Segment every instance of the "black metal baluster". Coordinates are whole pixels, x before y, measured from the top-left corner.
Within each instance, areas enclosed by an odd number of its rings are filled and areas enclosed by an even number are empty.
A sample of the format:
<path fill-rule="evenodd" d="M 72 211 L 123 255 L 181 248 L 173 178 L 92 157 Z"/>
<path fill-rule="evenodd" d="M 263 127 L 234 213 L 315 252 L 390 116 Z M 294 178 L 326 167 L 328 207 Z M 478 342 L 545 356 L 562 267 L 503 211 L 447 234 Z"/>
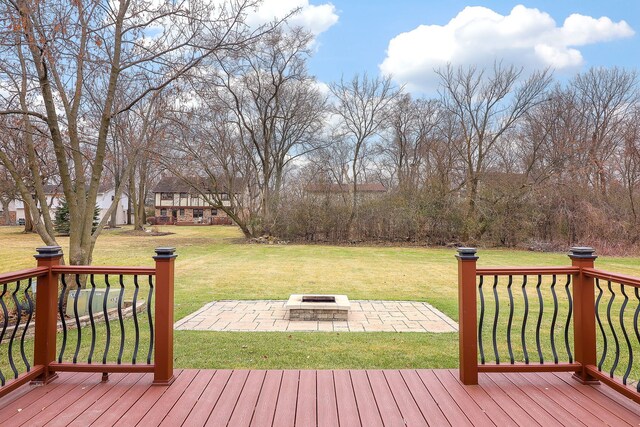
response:
<path fill-rule="evenodd" d="M 626 342 L 629 355 L 628 365 L 622 380 L 623 380 L 623 384 L 627 385 L 627 380 L 631 371 L 632 366 L 633 362 L 633 351 L 630 340 L 628 336 L 624 322 L 624 314 L 629 299 L 624 289 L 624 285 L 620 284 L 621 293 L 624 297 L 624 300 L 621 306 L 620 311 L 620 324 L 623 334 L 624 338 Z"/>
<path fill-rule="evenodd" d="M 556 276 L 555 273 L 552 277 L 552 282 L 550 287 L 552 295 L 554 306 L 551 325 L 550 330 L 550 341 L 554 362 L 557 364 L 559 360 L 558 355 L 556 351 L 555 340 L 555 327 L 557 318 L 558 310 L 558 304 L 557 297 L 555 289 L 556 281 Z"/>
<path fill-rule="evenodd" d="M 615 356 L 613 364 L 610 371 L 610 377 L 613 378 L 614 372 L 617 367 L 619 360 L 620 349 L 618 337 L 614 328 L 613 323 L 611 319 L 611 309 L 616 296 L 613 290 L 611 285 L 611 281 L 609 279 L 608 284 L 608 288 L 611 294 L 611 298 L 607 307 L 607 318 L 611 331 L 613 335 L 615 346 Z"/>
<path fill-rule="evenodd" d="M 29 294 L 29 290 L 31 289 L 32 285 L 32 278 L 29 278 L 27 287 L 26 287 L 24 292 L 25 298 L 28 304 L 28 316 L 21 336 L 20 349 L 22 359 L 26 367 L 26 371 L 29 372 L 31 367 L 25 353 L 24 345 L 25 337 L 32 319 L 33 313 L 33 301 Z"/>
<path fill-rule="evenodd" d="M 16 307 L 17 315 L 16 323 L 9 341 L 8 351 L 9 363 L 12 370 L 14 374 L 14 378 L 18 378 L 19 373 L 15 365 L 13 358 L 12 349 L 14 340 L 18 330 L 21 321 L 22 315 L 22 311 L 19 302 L 17 298 L 17 293 L 19 292 L 21 285 L 20 281 L 16 281 L 16 289 L 12 294 L 12 298 Z"/>
<path fill-rule="evenodd" d="M 635 287 L 635 295 L 638 302 L 634 316 L 634 329 L 638 342 L 640 342 L 640 331 L 638 326 L 638 322 L 640 315 L 640 292 L 639 288 Z M 640 380 L 638 380 L 636 388 L 639 393 L 640 391 Z"/>
<path fill-rule="evenodd" d="M 150 341 L 148 353 L 147 358 L 147 364 L 151 364 L 151 359 L 153 350 L 154 340 L 153 320 L 151 306 L 152 308 L 152 300 L 154 287 L 153 282 L 153 278 L 150 274 L 148 277 L 149 281 L 149 292 L 147 302 L 147 313 L 149 325 L 150 335 Z"/>
<path fill-rule="evenodd" d="M 90 279 L 91 289 L 89 297 L 89 305 L 88 307 L 90 324 L 91 328 L 91 339 L 90 350 L 88 356 L 88 363 L 91 364 L 93 355 L 95 349 L 96 337 L 96 330 L 93 309 L 93 300 L 95 292 L 96 286 L 94 280 L 94 274 L 90 274 Z"/>
<path fill-rule="evenodd" d="M 540 335 L 542 319 L 543 315 L 544 307 L 542 295 L 540 287 L 542 282 L 541 275 L 538 275 L 537 283 L 536 286 L 536 290 L 538 298 L 539 304 L 539 311 L 537 323 L 536 328 L 536 345 L 539 358 L 540 364 L 544 364 L 544 360 L 541 345 Z"/>
<path fill-rule="evenodd" d="M 573 357 L 572 353 L 569 339 L 569 335 L 571 320 L 572 316 L 573 306 L 572 296 L 570 291 L 571 279 L 571 275 L 567 274 L 567 280 L 565 286 L 565 290 L 568 300 L 568 309 L 567 320 L 565 324 L 564 334 L 565 346 L 568 357 L 569 363 L 573 363 Z"/>
<path fill-rule="evenodd" d="M 103 301 L 103 314 L 105 323 L 106 331 L 106 337 L 105 348 L 102 360 L 102 363 L 105 364 L 107 363 L 107 358 L 110 345 L 111 332 L 110 327 L 110 323 L 108 315 L 108 311 L 107 309 L 110 286 L 108 274 L 105 274 L 105 287 L 106 285 L 105 293 Z"/>
<path fill-rule="evenodd" d="M 495 305 L 495 312 L 494 316 L 492 336 L 493 340 L 493 346 L 496 364 L 500 364 L 500 361 L 497 344 L 497 329 L 499 314 L 499 302 L 497 290 L 498 278 L 497 274 L 494 276 L 493 291 Z"/>
<path fill-rule="evenodd" d="M 528 298 L 526 290 L 527 278 L 526 274 L 523 277 L 522 289 L 524 302 L 524 313 L 521 334 L 521 338 L 525 363 L 528 364 L 529 362 L 529 358 L 526 345 L 526 327 L 528 316 L 528 309 L 529 311 L 528 302 Z"/>
<path fill-rule="evenodd" d="M 79 317 L 78 312 L 78 301 L 81 289 L 80 276 L 79 274 L 76 274 L 76 280 L 75 278 L 76 286 L 76 292 L 74 296 L 74 316 L 76 324 L 77 332 L 77 340 L 76 347 L 73 359 L 73 363 L 77 363 L 78 355 L 80 350 L 81 344 L 81 326 Z"/>
<path fill-rule="evenodd" d="M 0 295 L 0 307 L 2 308 L 3 320 L 2 330 L 0 332 L 0 344 L 1 344 L 5 335 L 8 325 L 8 310 L 4 301 L 4 298 L 6 294 L 7 289 L 7 285 L 5 282 L 3 285 L 2 292 Z M 6 382 L 6 379 L 1 370 L 0 371 L 0 385 L 4 386 Z"/>
<path fill-rule="evenodd" d="M 507 342 L 509 355 L 511 364 L 514 364 L 515 362 L 512 345 L 511 335 L 512 327 L 512 323 L 514 312 L 514 302 L 513 298 L 512 289 L 513 276 L 509 275 L 508 283 L 507 287 L 509 300 L 509 304 L 510 308 L 507 329 Z"/>
<path fill-rule="evenodd" d="M 608 342 L 602 323 L 599 313 L 599 307 L 600 303 L 603 293 L 603 291 L 600 285 L 600 280 L 597 278 L 595 278 L 595 282 L 596 286 L 599 291 L 598 295 L 596 299 L 595 308 L 596 320 L 598 324 L 600 331 L 602 335 L 603 347 L 603 352 L 600 359 L 598 363 L 598 370 L 600 371 L 602 370 L 602 366 L 606 357 L 607 352 L 608 348 Z"/>
<path fill-rule="evenodd" d="M 62 341 L 60 351 L 58 357 L 58 362 L 61 363 L 63 358 L 64 353 L 66 348 L 67 338 L 67 333 L 66 318 L 63 309 L 67 286 L 66 279 L 66 275 L 62 273 L 61 277 L 62 289 L 59 297 L 58 304 L 58 309 L 62 326 L 63 333 L 62 336 Z"/>
<path fill-rule="evenodd" d="M 483 340 L 482 333 L 483 327 L 485 306 L 484 301 L 483 288 L 483 280 L 484 276 L 480 276 L 478 288 L 479 292 L 480 300 L 480 315 L 478 327 L 478 341 L 481 364 L 485 364 L 485 358 L 483 346 Z"/>
<path fill-rule="evenodd" d="M 134 349 L 132 357 L 132 364 L 136 364 L 137 355 L 138 351 L 139 343 L 139 328 L 137 314 L 137 298 L 139 290 L 138 277 L 137 275 L 134 275 L 134 285 L 135 287 L 133 299 L 133 318 L 134 322 L 135 336 Z"/>
<path fill-rule="evenodd" d="M 123 317 L 122 313 L 123 299 L 124 295 L 125 287 L 123 279 L 123 275 L 119 275 L 119 279 L 120 289 L 118 299 L 118 305 L 117 309 L 120 328 L 120 344 L 118 356 L 117 360 L 117 364 L 121 364 L 124 349 L 125 339 L 125 333 Z"/>

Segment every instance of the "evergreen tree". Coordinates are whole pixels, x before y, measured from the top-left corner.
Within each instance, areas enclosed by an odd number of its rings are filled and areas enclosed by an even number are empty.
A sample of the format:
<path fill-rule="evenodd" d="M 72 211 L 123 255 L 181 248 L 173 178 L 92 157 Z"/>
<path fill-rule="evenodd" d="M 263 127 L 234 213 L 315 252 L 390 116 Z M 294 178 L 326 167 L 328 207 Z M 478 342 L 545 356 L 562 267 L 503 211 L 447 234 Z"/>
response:
<path fill-rule="evenodd" d="M 63 199 L 61 201 L 61 205 L 57 208 L 54 221 L 54 228 L 56 232 L 60 235 L 69 235 L 70 225 L 69 209 L 67 201 Z M 96 231 L 99 221 L 98 221 L 100 209 L 96 204 L 94 211 L 92 232 Z"/>

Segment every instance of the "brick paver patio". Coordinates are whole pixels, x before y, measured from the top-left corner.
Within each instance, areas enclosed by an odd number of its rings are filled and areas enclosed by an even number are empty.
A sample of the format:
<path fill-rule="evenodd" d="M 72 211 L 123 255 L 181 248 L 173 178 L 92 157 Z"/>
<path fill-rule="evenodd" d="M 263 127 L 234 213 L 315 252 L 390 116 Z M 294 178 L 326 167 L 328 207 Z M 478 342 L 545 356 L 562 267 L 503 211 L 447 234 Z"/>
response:
<path fill-rule="evenodd" d="M 458 324 L 428 303 L 421 302 L 399 301 L 351 301 L 351 308 L 348 321 L 289 321 L 287 312 L 284 307 L 286 301 L 275 300 L 235 301 L 213 301 L 197 311 L 176 322 L 174 326 L 176 330 L 241 331 L 279 331 L 370 332 L 376 331 L 393 332 L 458 332 Z"/>

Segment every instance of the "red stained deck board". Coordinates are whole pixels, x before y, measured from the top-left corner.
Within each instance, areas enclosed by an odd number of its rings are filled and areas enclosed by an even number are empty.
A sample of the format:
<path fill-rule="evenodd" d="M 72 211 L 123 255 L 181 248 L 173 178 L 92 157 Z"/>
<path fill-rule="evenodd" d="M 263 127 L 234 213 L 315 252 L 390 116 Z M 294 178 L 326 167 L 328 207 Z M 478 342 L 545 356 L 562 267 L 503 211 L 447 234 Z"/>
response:
<path fill-rule="evenodd" d="M 316 371 L 304 370 L 300 372 L 298 392 L 296 412 L 296 426 L 305 427 L 311 427 L 316 426 L 316 403 L 317 399 L 316 392 Z"/>
<path fill-rule="evenodd" d="M 160 424 L 167 414 L 176 404 L 181 397 L 183 393 L 191 387 L 191 383 L 194 379 L 198 371 L 192 370 L 184 370 L 176 379 L 172 386 L 167 388 L 160 398 L 147 410 L 147 413 L 142 416 L 139 421 L 141 425 L 155 426 Z M 166 388 L 159 386 L 155 386 L 155 388 Z"/>
<path fill-rule="evenodd" d="M 447 419 L 429 391 L 425 387 L 415 370 L 401 370 L 400 374 L 405 382 L 413 398 L 429 425 L 438 426 L 450 425 L 450 423 Z"/>
<path fill-rule="evenodd" d="M 251 423 L 251 426 L 256 427 L 271 427 L 273 420 L 281 383 L 283 375 L 283 371 L 267 371 L 265 377 L 260 395 L 258 399 Z"/>
<path fill-rule="evenodd" d="M 383 372 L 379 370 L 370 371 L 367 374 L 382 419 L 385 426 L 396 426 L 403 427 L 405 422 L 394 397 L 390 390 Z"/>
<path fill-rule="evenodd" d="M 71 404 L 62 411 L 60 412 L 48 423 L 46 425 L 51 427 L 64 426 L 68 425 L 89 408 L 101 400 L 106 394 L 111 392 L 122 380 L 126 378 L 128 374 L 121 373 L 117 374 L 109 374 L 109 380 L 105 382 L 101 382 L 95 386 L 87 393 L 80 398 L 70 402 Z"/>
<path fill-rule="evenodd" d="M 351 371 L 351 378 L 359 414 L 363 426 L 371 427 L 378 426 L 383 426 L 382 418 L 381 418 L 366 371 L 362 370 Z"/>
<path fill-rule="evenodd" d="M 513 420 L 499 407 L 495 403 L 479 386 L 464 386 L 448 371 L 442 370 L 432 371 L 442 384 L 448 391 L 464 412 L 469 419 L 475 424 L 480 423 L 486 425 L 494 424 L 500 426 L 515 424 Z M 472 392 L 476 398 L 472 398 Z"/>
<path fill-rule="evenodd" d="M 239 427 L 245 427 L 249 426 L 253 416 L 256 405 L 265 377 L 265 371 L 250 371 L 241 394 L 238 399 L 235 409 L 229 423 L 230 426 Z"/>
<path fill-rule="evenodd" d="M 458 404 L 445 388 L 442 385 L 435 375 L 434 371 L 422 370 L 418 370 L 417 373 L 427 390 L 429 391 L 447 419 L 449 423 L 455 426 L 471 426 L 472 424 L 464 412 L 458 405 Z"/>
<path fill-rule="evenodd" d="M 510 373 L 480 374 L 478 386 L 462 386 L 456 370 L 404 370 L 273 371 L 185 370 L 176 372 L 176 380 L 170 387 L 152 386 L 153 375 L 149 374 L 111 374 L 110 382 L 100 383 L 100 374 L 62 373 L 56 381 L 41 387 L 25 386 L 2 400 L 0 425 L 116 425 L 157 425 L 161 422 L 168 426 L 200 426 L 205 424 L 239 426 L 336 426 L 407 425 L 411 426 L 438 425 L 536 425 L 581 424 L 640 425 L 640 407 L 606 386 L 585 386 L 573 381 L 567 373 Z"/>
<path fill-rule="evenodd" d="M 333 371 L 333 373 L 336 395 L 337 411 L 341 426 L 360 426 L 361 424 L 354 392 L 349 371 L 343 370 Z"/>
<path fill-rule="evenodd" d="M 286 427 L 295 425 L 295 418 L 297 402 L 298 384 L 300 371 L 283 371 L 283 375 L 274 416 L 273 421 L 273 427 Z"/>
<path fill-rule="evenodd" d="M 79 427 L 88 426 L 105 413 L 112 406 L 127 394 L 129 390 L 141 381 L 150 380 L 150 376 L 140 373 L 130 373 L 117 384 L 113 386 L 110 392 L 102 396 L 100 400 L 96 402 L 75 418 L 69 425 L 70 426 Z M 84 375 L 88 374 L 80 374 Z"/>
<path fill-rule="evenodd" d="M 621 396 L 606 386 L 602 385 L 594 386 L 584 386 L 574 379 L 569 375 L 561 373 L 556 373 L 552 375 L 547 376 L 551 380 L 558 379 L 569 386 L 576 392 L 581 394 L 589 398 L 589 400 L 594 401 L 608 408 L 609 411 L 613 412 L 618 416 L 622 418 L 627 422 L 633 425 L 640 425 L 640 406 L 632 401 Z"/>
<path fill-rule="evenodd" d="M 549 389 L 553 393 L 561 393 L 572 401 L 572 404 L 576 404 L 582 407 L 596 419 L 600 420 L 601 423 L 605 423 L 609 425 L 619 425 L 626 424 L 624 417 L 619 417 L 616 413 L 612 412 L 610 407 L 604 406 L 599 402 L 590 399 L 581 393 L 575 391 L 571 386 L 555 376 L 551 375 L 536 375 L 532 380 L 544 387 Z"/>
<path fill-rule="evenodd" d="M 183 424 L 186 426 L 200 426 L 206 423 L 212 411 L 223 392 L 231 375 L 232 371 L 228 370 L 218 370 L 201 395 L 198 401 L 194 406 Z"/>
<path fill-rule="evenodd" d="M 58 408 L 62 406 L 66 407 L 70 401 L 67 401 L 67 405 L 58 403 L 71 399 L 70 402 L 80 397 L 84 391 L 82 387 L 89 389 L 94 385 L 100 381 L 101 374 L 92 374 L 79 386 L 77 382 L 73 380 L 66 382 L 55 389 L 55 392 L 47 393 L 11 418 L 8 424 L 15 425 L 20 425 L 28 422 L 29 426 L 38 424 L 38 418 L 42 418 L 44 422 L 42 424 L 50 420 L 50 415 L 58 413 Z"/>
<path fill-rule="evenodd" d="M 527 390 L 523 391 L 518 386 L 514 384 L 506 377 L 512 374 L 506 375 L 501 373 L 499 374 L 482 374 L 480 377 L 483 384 L 487 383 L 486 388 L 490 393 L 494 388 L 499 389 L 506 394 L 511 397 L 513 401 L 519 405 L 521 409 L 527 413 L 541 425 L 546 426 L 557 424 L 557 422 L 551 415 L 529 396 Z"/>
<path fill-rule="evenodd" d="M 317 372 L 317 408 L 318 426 L 335 427 L 339 427 L 335 385 L 332 371 L 321 370 Z"/>
<path fill-rule="evenodd" d="M 0 400 L 0 426 L 11 417 L 18 413 L 18 409 L 23 410 L 46 394 L 50 393 L 54 393 L 56 389 L 65 383 L 72 380 L 74 376 L 80 374 L 72 373 L 64 373 L 46 387 L 36 387 L 26 384 L 1 399 Z"/>
<path fill-rule="evenodd" d="M 196 377 L 182 395 L 177 404 L 173 406 L 169 412 L 165 417 L 160 424 L 162 426 L 172 427 L 181 425 L 185 420 L 193 408 L 196 403 L 200 398 L 205 389 L 217 371 L 211 370 L 204 370 L 202 371 L 196 371 L 197 373 Z"/>
<path fill-rule="evenodd" d="M 549 396 L 532 385 L 519 373 L 513 373 L 508 375 L 505 375 L 510 381 L 526 391 L 529 398 L 537 402 L 558 422 L 564 425 L 575 425 L 573 426 L 587 425 L 588 420 L 583 418 L 582 413 L 575 415 L 563 407 L 563 404 L 559 403 L 555 400 L 556 396 Z"/>
<path fill-rule="evenodd" d="M 388 370 L 383 373 L 388 384 L 391 392 L 406 424 L 412 426 L 426 426 L 428 425 L 406 384 L 398 371 Z"/>
<path fill-rule="evenodd" d="M 216 426 L 227 425 L 240 395 L 243 389 L 249 374 L 249 370 L 234 370 L 225 388 L 224 392 L 220 397 L 206 423 L 207 426 Z"/>
<path fill-rule="evenodd" d="M 496 404 L 499 408 L 511 416 L 515 424 L 526 427 L 540 425 L 534 418 L 514 401 L 511 396 L 488 379 L 488 375 L 501 375 L 499 374 L 482 374 L 479 378 L 479 386 Z M 475 393 L 468 389 L 475 389 L 476 386 L 465 387 L 472 398 L 477 399 L 479 404 L 484 402 L 484 398 L 477 397 Z M 452 371 L 455 378 L 458 382 L 458 371 Z M 480 406 L 485 407 L 491 406 L 488 403 Z"/>

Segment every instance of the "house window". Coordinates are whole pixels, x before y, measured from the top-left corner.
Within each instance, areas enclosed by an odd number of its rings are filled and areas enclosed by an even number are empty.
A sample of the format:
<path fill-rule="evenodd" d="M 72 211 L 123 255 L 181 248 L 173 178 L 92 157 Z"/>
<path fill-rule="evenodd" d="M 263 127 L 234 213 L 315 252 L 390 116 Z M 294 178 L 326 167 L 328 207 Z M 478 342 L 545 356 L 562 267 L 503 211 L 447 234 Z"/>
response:
<path fill-rule="evenodd" d="M 181 192 L 180 194 L 180 198 L 183 199 L 187 199 L 188 197 L 188 193 L 184 192 Z"/>
<path fill-rule="evenodd" d="M 180 216 L 184 216 L 185 214 L 185 210 L 183 209 L 179 209 L 179 214 Z"/>
<path fill-rule="evenodd" d="M 160 216 L 167 216 L 167 209 L 160 209 Z"/>
<path fill-rule="evenodd" d="M 173 193 L 161 193 L 161 200 L 173 200 Z"/>
<path fill-rule="evenodd" d="M 203 209 L 194 209 L 193 212 L 193 218 L 203 218 Z"/>
<path fill-rule="evenodd" d="M 220 195 L 220 199 L 223 200 L 229 200 L 229 195 L 227 193 L 223 193 Z"/>
<path fill-rule="evenodd" d="M 217 209 L 213 209 L 212 207 L 211 212 L 211 216 L 216 216 L 217 214 Z"/>

